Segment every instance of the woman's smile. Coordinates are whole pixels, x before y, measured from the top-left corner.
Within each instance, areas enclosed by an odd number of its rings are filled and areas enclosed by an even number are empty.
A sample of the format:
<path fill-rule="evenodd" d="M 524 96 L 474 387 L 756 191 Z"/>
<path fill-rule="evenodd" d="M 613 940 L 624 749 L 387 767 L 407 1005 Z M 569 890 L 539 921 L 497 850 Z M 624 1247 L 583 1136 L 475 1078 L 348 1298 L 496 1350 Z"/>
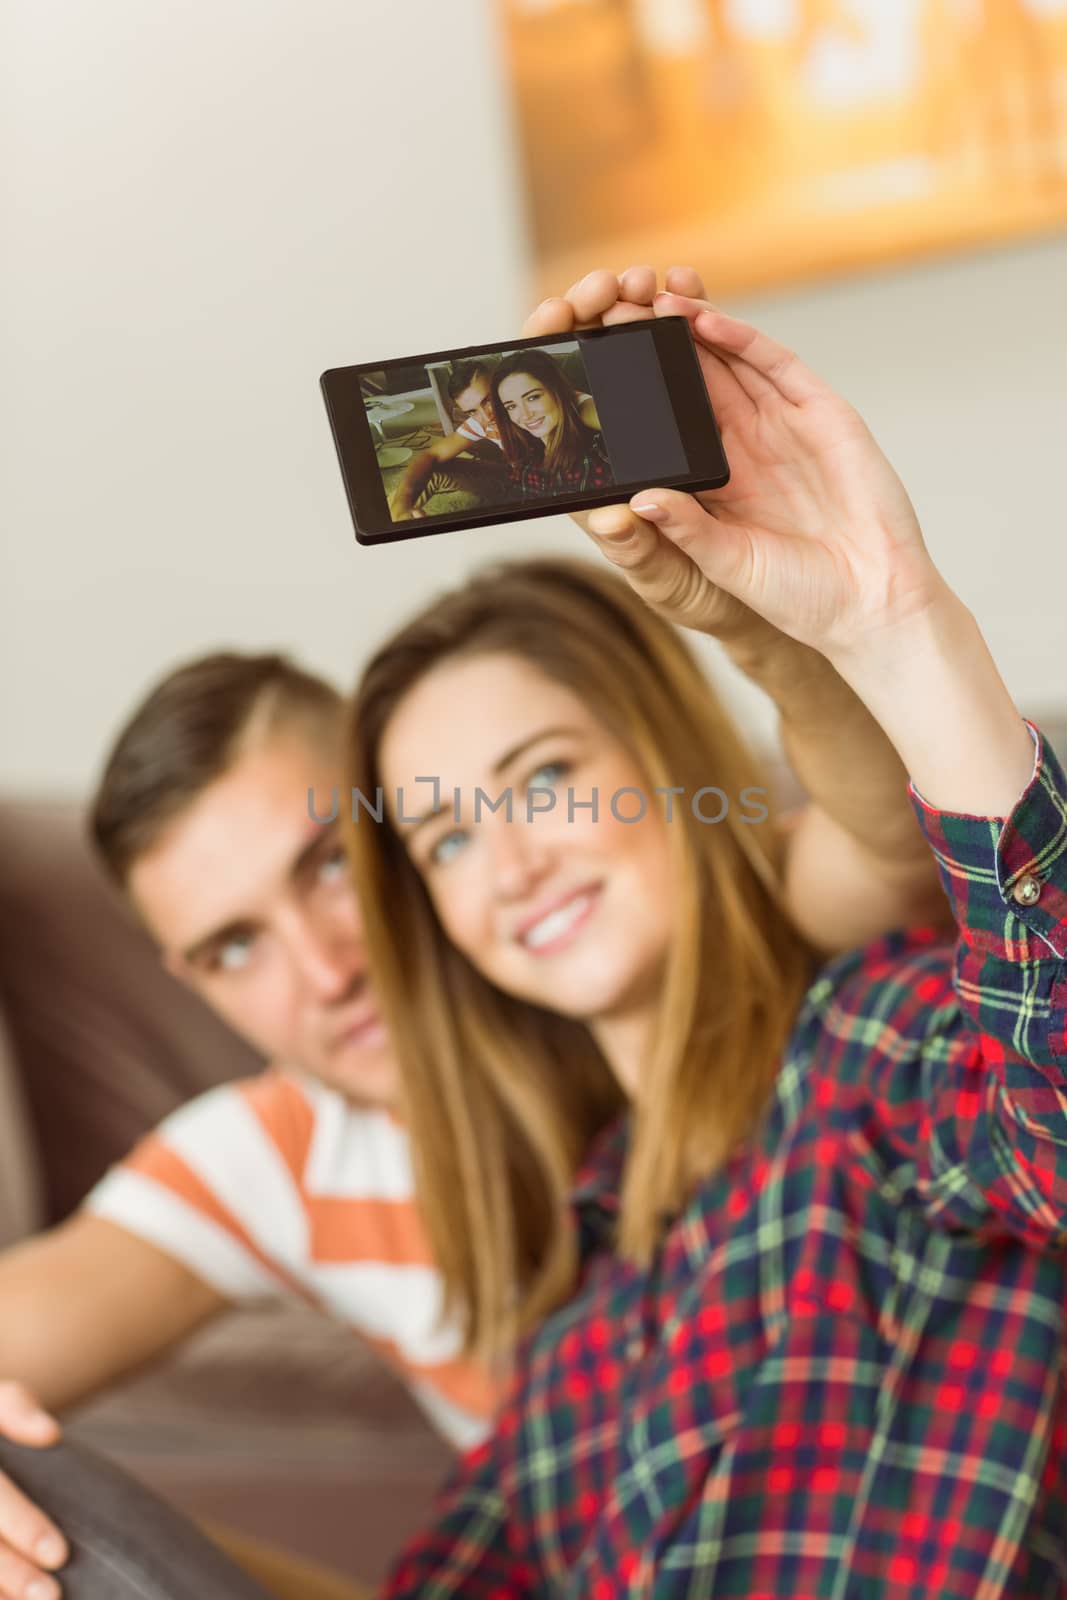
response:
<path fill-rule="evenodd" d="M 552 955 L 567 947 L 586 924 L 600 900 L 603 884 L 597 883 L 555 896 L 546 909 L 538 910 L 521 924 L 514 936 L 515 942 L 536 956 Z"/>

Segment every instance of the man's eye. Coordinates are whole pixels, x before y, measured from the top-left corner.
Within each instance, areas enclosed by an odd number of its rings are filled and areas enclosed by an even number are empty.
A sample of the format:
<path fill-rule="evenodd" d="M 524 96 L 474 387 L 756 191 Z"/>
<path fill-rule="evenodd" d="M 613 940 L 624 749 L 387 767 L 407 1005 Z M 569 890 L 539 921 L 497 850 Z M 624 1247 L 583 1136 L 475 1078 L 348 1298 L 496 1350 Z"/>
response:
<path fill-rule="evenodd" d="M 467 838 L 466 830 L 461 829 L 453 829 L 440 837 L 431 848 L 428 855 L 429 861 L 435 865 L 442 865 L 459 853 Z"/>
<path fill-rule="evenodd" d="M 210 964 L 211 970 L 228 971 L 237 971 L 246 967 L 250 958 L 254 935 L 233 936 L 220 946 L 211 958 Z"/>
<path fill-rule="evenodd" d="M 346 852 L 343 845 L 338 845 L 321 860 L 318 870 L 318 876 L 320 881 L 333 884 L 345 881 L 348 867 Z"/>

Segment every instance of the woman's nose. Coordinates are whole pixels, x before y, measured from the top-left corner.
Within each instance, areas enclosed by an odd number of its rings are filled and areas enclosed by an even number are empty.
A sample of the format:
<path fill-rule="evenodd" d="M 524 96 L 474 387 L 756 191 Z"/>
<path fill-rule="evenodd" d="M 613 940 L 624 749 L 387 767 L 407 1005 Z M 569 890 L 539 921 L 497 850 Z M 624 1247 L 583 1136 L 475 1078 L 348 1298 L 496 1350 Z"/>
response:
<path fill-rule="evenodd" d="M 493 882 L 497 898 L 514 899 L 526 894 L 543 876 L 549 864 L 549 853 L 545 841 L 538 837 L 538 830 L 517 819 L 510 822 L 504 821 L 495 829 L 491 847 Z"/>

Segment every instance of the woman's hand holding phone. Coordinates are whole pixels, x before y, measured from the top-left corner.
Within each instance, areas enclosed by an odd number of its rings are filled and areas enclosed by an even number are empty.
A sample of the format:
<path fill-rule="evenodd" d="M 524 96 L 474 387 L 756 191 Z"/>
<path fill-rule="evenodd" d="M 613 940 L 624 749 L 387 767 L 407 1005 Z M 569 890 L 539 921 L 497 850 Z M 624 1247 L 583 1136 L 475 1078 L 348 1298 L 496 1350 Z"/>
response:
<path fill-rule="evenodd" d="M 926 549 L 914 509 L 900 480 L 856 410 L 807 369 L 793 353 L 754 328 L 709 306 L 704 297 L 665 293 L 654 299 L 655 315 L 686 315 L 692 328 L 708 393 L 717 417 L 731 468 L 730 483 L 694 497 L 661 488 L 636 494 L 627 507 L 590 512 L 590 530 L 601 536 L 633 517 L 688 559 L 695 586 L 702 579 L 737 598 L 785 633 L 835 660 L 884 630 L 918 616 L 944 595 L 945 586 Z M 650 536 L 631 529 L 632 537 L 653 547 Z"/>
<path fill-rule="evenodd" d="M 656 572 L 669 570 L 675 596 L 675 620 L 693 625 L 701 606 L 725 591 L 789 637 L 825 657 L 883 730 L 919 790 L 936 806 L 991 816 L 1008 815 L 1032 763 L 1031 741 L 974 619 L 938 571 L 926 548 L 914 508 L 899 478 L 856 410 L 800 362 L 791 350 L 675 285 L 652 299 L 654 315 L 688 317 L 731 471 L 729 484 L 694 496 L 667 489 L 641 490 L 625 508 L 599 508 L 589 513 L 588 528 L 601 541 L 616 539 L 612 559 L 629 568 L 635 589 L 655 593 Z M 598 282 L 587 279 L 574 290 L 581 312 Z M 688 588 L 666 545 L 687 558 Z M 955 747 L 946 743 L 946 729 L 965 730 Z"/>
<path fill-rule="evenodd" d="M 764 670 L 783 645 L 794 659 L 802 648 L 756 612 L 705 576 L 686 552 L 624 506 L 571 514 L 573 519 L 613 563 L 623 569 L 632 587 L 649 605 L 671 621 L 710 634 L 723 642 L 748 671 Z M 658 280 L 653 266 L 634 266 L 618 275 L 606 269 L 593 270 L 564 294 L 545 300 L 527 317 L 522 336 L 541 337 L 580 329 L 655 318 Z M 705 289 L 698 271 L 688 267 L 673 267 L 666 273 L 666 286 L 673 294 L 703 301 Z"/>

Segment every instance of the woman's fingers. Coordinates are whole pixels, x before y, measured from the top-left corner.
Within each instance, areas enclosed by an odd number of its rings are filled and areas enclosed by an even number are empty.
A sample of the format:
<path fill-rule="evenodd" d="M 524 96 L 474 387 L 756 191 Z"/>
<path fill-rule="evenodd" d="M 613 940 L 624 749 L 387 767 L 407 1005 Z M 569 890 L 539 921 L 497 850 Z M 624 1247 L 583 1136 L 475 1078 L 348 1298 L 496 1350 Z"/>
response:
<path fill-rule="evenodd" d="M 683 295 L 677 290 L 664 289 L 654 297 L 654 309 L 657 315 L 686 316 L 690 322 L 694 324 L 701 313 L 716 310 L 707 300 L 700 296 Z"/>
<path fill-rule="evenodd" d="M 574 309 L 567 297 L 555 296 L 547 299 L 535 308 L 527 318 L 521 331 L 521 337 L 540 337 L 573 330 L 574 324 Z"/>
<path fill-rule="evenodd" d="M 654 311 L 650 305 L 636 304 L 626 300 L 620 300 L 603 314 L 602 321 L 604 325 L 610 326 L 628 322 L 653 320 L 655 316 Z"/>
<path fill-rule="evenodd" d="M 647 265 L 638 265 L 627 268 L 618 278 L 621 297 L 635 305 L 639 304 L 651 307 L 657 288 L 657 275 L 654 267 Z"/>
<path fill-rule="evenodd" d="M 567 298 L 572 306 L 576 322 L 580 324 L 596 323 L 604 314 L 620 297 L 619 276 L 607 269 L 594 269 L 568 291 Z"/>
<path fill-rule="evenodd" d="M 523 337 L 543 337 L 601 323 L 611 324 L 645 319 L 653 314 L 657 290 L 657 275 L 654 267 L 644 264 L 630 266 L 618 275 L 607 269 L 594 269 L 569 287 L 564 295 L 546 298 L 527 318 L 522 330 Z M 676 294 L 702 298 L 705 290 L 700 275 L 690 267 L 671 267 L 666 276 L 667 288 Z"/>
<path fill-rule="evenodd" d="M 656 296 L 654 307 L 657 315 L 684 315 L 689 319 L 696 339 L 707 348 L 726 358 L 740 382 L 740 364 L 746 364 L 760 381 L 743 384 L 753 399 L 767 392 L 763 384 L 768 384 L 777 397 L 798 405 L 826 390 L 820 380 L 801 363 L 793 351 L 748 324 L 721 311 L 699 298 L 666 291 Z"/>
<path fill-rule="evenodd" d="M 715 349 L 722 351 L 744 362 L 769 382 L 782 398 L 794 404 L 801 404 L 824 391 L 824 386 L 800 361 L 794 352 L 753 327 L 720 311 L 704 310 L 696 317 L 694 326 L 698 337 Z"/>
<path fill-rule="evenodd" d="M 683 266 L 669 268 L 665 277 L 665 290 L 674 294 L 693 298 L 705 302 L 707 297 L 702 277 L 694 268 Z"/>

